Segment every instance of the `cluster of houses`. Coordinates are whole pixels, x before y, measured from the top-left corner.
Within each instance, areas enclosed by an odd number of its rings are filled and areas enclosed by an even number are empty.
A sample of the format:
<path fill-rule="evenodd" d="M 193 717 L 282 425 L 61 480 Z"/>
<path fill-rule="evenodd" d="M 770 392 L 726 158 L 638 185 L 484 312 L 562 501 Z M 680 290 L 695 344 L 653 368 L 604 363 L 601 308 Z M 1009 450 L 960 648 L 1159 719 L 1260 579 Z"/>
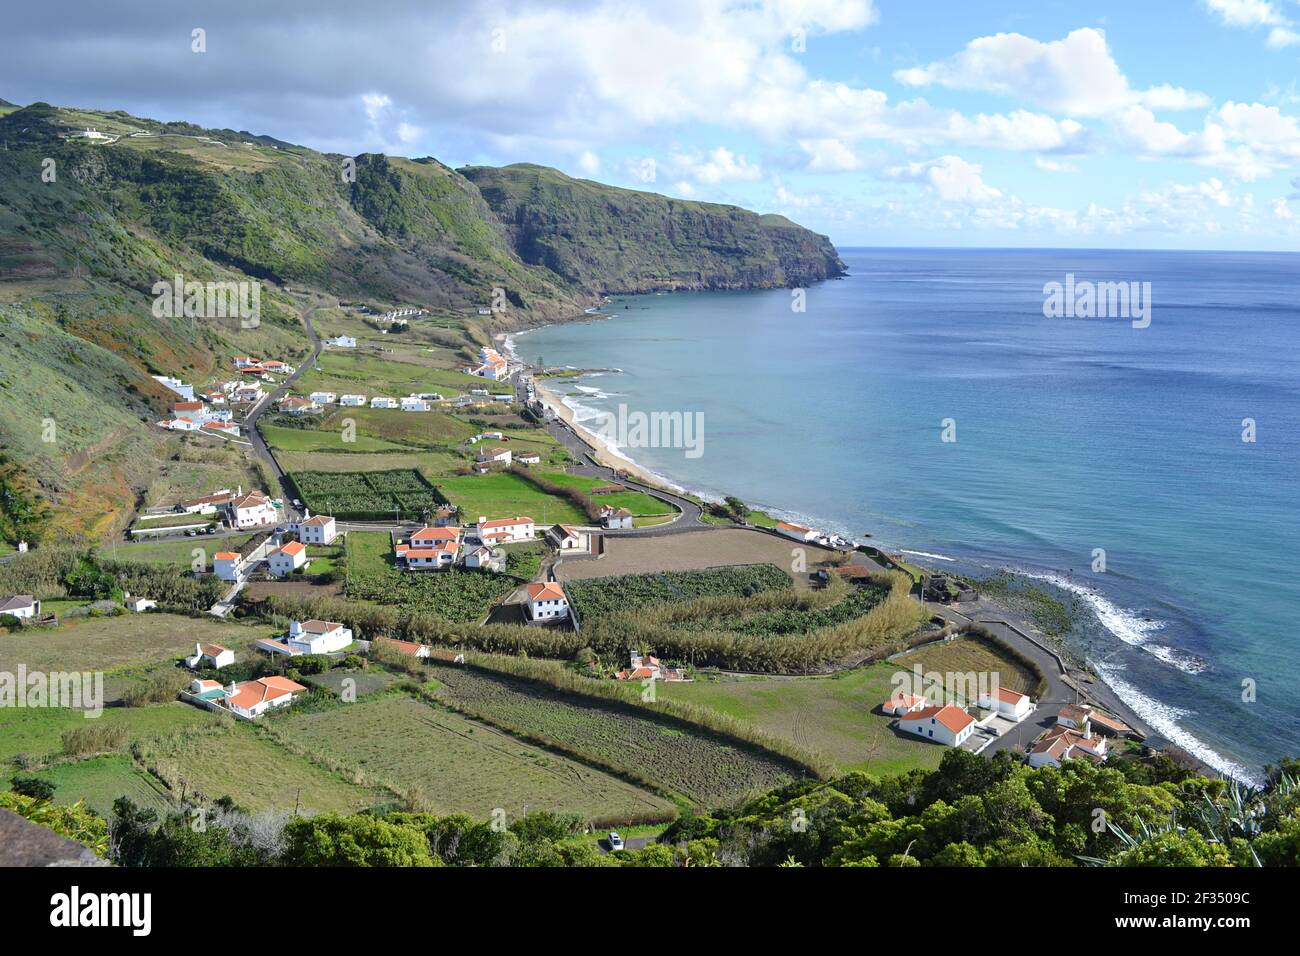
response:
<path fill-rule="evenodd" d="M 477 365 L 465 367 L 465 372 L 472 375 L 497 381 L 503 381 L 509 377 L 509 365 L 506 359 L 494 348 L 484 345 L 480 350 Z"/>
<path fill-rule="evenodd" d="M 1066 704 L 1060 710 L 1055 724 L 1041 735 L 1029 749 L 1028 762 L 1033 767 L 1050 766 L 1059 767 L 1064 759 L 1085 759 L 1095 763 L 1102 763 L 1109 757 L 1107 736 L 1127 736 L 1135 734 L 1133 729 L 1115 717 L 1087 704 Z"/>
<path fill-rule="evenodd" d="M 243 682 L 232 682 L 225 687 L 219 681 L 207 679 L 196 679 L 191 682 L 188 693 L 182 696 L 192 702 L 212 710 L 228 712 L 241 719 L 254 720 L 272 708 L 287 706 L 308 689 L 285 677 L 273 675 Z"/>
<path fill-rule="evenodd" d="M 411 571 L 447 569 L 459 565 L 466 568 L 499 571 L 505 568 L 505 557 L 498 545 L 531 540 L 535 537 L 535 523 L 531 517 L 519 516 L 513 518 L 491 519 L 481 517 L 476 525 L 464 528 L 449 525 L 423 528 L 414 532 L 403 542 L 394 543 L 394 551 L 399 564 Z"/>
<path fill-rule="evenodd" d="M 236 438 L 240 436 L 240 426 L 232 420 L 232 411 L 225 406 L 224 398 L 220 405 L 201 400 L 184 400 L 173 403 L 171 411 L 172 418 L 160 420 L 156 424 L 161 428 L 178 431 L 214 433 Z"/>
<path fill-rule="evenodd" d="M 278 401 L 277 408 L 281 413 L 293 415 L 320 414 L 325 406 L 336 405 L 343 407 L 366 407 L 367 396 L 359 394 L 338 394 L 327 391 L 315 391 L 306 398 L 288 395 Z M 369 408 L 382 409 L 397 409 L 414 412 L 429 412 L 432 408 L 432 403 L 445 400 L 440 393 L 420 393 L 401 398 L 382 396 L 369 397 Z"/>
<path fill-rule="evenodd" d="M 981 692 L 976 706 L 983 714 L 977 717 L 955 703 L 931 703 L 924 694 L 898 691 L 882 704 L 881 711 L 896 718 L 894 725 L 896 729 L 950 747 L 962 746 L 981 728 L 987 726 L 997 719 L 1017 724 L 1034 711 L 1034 703 L 1027 695 L 1000 686 Z"/>
<path fill-rule="evenodd" d="M 232 529 L 256 529 L 274 524 L 278 520 L 279 514 L 275 504 L 269 497 L 257 491 L 243 492 L 240 485 L 235 492 L 226 488 L 207 496 L 183 501 L 176 505 L 176 511 L 187 514 L 210 515 L 219 514 Z"/>
<path fill-rule="evenodd" d="M 279 360 L 261 360 L 248 356 L 237 356 L 233 358 L 232 363 L 236 371 L 242 374 L 261 378 L 268 381 L 274 381 L 273 376 L 278 375 L 284 376 L 293 374 L 297 369 Z"/>

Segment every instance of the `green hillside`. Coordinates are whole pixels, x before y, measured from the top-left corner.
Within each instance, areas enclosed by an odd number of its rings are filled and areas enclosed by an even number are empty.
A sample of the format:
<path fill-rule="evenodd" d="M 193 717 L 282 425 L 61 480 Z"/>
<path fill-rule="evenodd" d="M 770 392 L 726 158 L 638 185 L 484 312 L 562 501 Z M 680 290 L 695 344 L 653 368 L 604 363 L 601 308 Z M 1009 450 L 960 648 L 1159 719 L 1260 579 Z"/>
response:
<path fill-rule="evenodd" d="M 475 185 L 509 231 L 515 250 L 525 262 L 540 265 L 584 289 L 602 294 L 702 288 L 724 289 L 802 286 L 843 274 L 845 268 L 829 240 L 776 215 L 761 216 L 735 206 L 682 200 L 575 179 L 556 170 L 527 163 L 498 168 L 468 167 L 459 171 Z"/>
<path fill-rule="evenodd" d="M 536 165 L 456 171 L 433 159 L 329 155 L 259 134 L 37 103 L 24 107 L 0 106 L 0 506 L 0 537 L 98 538 L 119 530 L 156 474 L 169 438 L 153 426 L 175 398 L 150 377 L 167 373 L 199 385 L 228 375 L 231 355 L 255 354 L 296 362 L 309 352 L 301 315 L 310 306 L 344 301 L 419 306 L 431 312 L 415 338 L 447 353 L 446 368 L 471 357 L 488 332 L 580 315 L 604 291 L 697 287 L 738 288 L 801 284 L 838 273 L 842 267 L 829 242 L 779 217 L 761 216 L 733 207 L 683 202 L 576 180 Z M 154 285 L 178 275 L 188 282 L 259 281 L 261 324 L 245 329 L 237 318 L 156 317 Z M 504 292 L 505 310 L 484 315 L 497 288 Z"/>

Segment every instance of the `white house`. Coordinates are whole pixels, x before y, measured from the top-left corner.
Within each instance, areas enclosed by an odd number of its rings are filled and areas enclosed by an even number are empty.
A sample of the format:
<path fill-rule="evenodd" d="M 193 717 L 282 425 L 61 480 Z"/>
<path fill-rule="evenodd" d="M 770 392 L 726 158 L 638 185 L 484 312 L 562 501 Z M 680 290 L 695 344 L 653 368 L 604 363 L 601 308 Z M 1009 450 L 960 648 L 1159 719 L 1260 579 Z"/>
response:
<path fill-rule="evenodd" d="M 882 712 L 899 717 L 925 709 L 928 705 L 927 699 L 922 695 L 902 691 L 898 691 L 882 704 Z"/>
<path fill-rule="evenodd" d="M 523 464 L 535 464 L 540 463 L 541 459 L 539 454 L 535 452 L 526 452 L 526 453 L 515 455 L 513 461 Z"/>
<path fill-rule="evenodd" d="M 333 516 L 318 515 L 306 517 L 302 520 L 291 523 L 288 528 L 296 534 L 299 540 L 305 544 L 328 545 L 334 542 L 337 535 L 336 522 Z"/>
<path fill-rule="evenodd" d="M 287 678 L 279 676 L 270 676 L 231 685 L 224 693 L 224 706 L 237 716 L 250 720 L 255 719 L 271 708 L 289 705 L 301 693 L 306 691 L 305 687 Z"/>
<path fill-rule="evenodd" d="M 779 521 L 776 527 L 778 533 L 799 541 L 806 542 L 814 541 L 818 535 L 816 531 L 799 525 L 783 521 Z"/>
<path fill-rule="evenodd" d="M 505 555 L 500 551 L 481 546 L 470 550 L 463 556 L 463 563 L 466 568 L 473 568 L 497 571 L 503 570 L 505 563 Z"/>
<path fill-rule="evenodd" d="M 995 691 L 985 691 L 979 695 L 978 705 L 981 709 L 994 710 L 1001 716 L 1018 722 L 1030 714 L 1033 710 L 1033 704 L 1028 696 L 999 686 Z"/>
<path fill-rule="evenodd" d="M 252 528 L 274 523 L 277 519 L 277 511 L 269 498 L 255 492 L 251 492 L 230 502 L 228 509 L 231 526 L 235 528 Z"/>
<path fill-rule="evenodd" d="M 566 595 L 560 583 L 552 582 L 527 584 L 527 605 L 529 617 L 533 621 L 551 621 L 567 619 L 569 615 L 569 604 Z"/>
<path fill-rule="evenodd" d="M 491 545 L 496 543 L 533 540 L 535 532 L 534 520 L 526 515 L 517 517 L 488 520 L 481 517 L 477 526 L 478 536 L 483 543 Z"/>
<path fill-rule="evenodd" d="M 220 508 L 225 509 L 236 495 L 229 489 L 223 489 L 210 495 L 195 499 L 186 500 L 178 506 L 176 510 L 191 514 L 211 514 Z"/>
<path fill-rule="evenodd" d="M 405 560 L 408 569 L 415 570 L 443 569 L 452 567 L 459 552 L 459 542 L 451 541 L 434 547 L 428 548 L 409 548 L 400 554 Z"/>
<path fill-rule="evenodd" d="M 300 541 L 295 541 L 284 545 L 270 555 L 268 562 L 270 573 L 278 577 L 286 576 L 307 565 L 308 561 L 305 545 Z"/>
<path fill-rule="evenodd" d="M 231 400 L 236 403 L 253 403 L 261 401 L 265 394 L 260 383 L 242 383 L 234 389 L 231 396 Z"/>
<path fill-rule="evenodd" d="M 193 388 L 192 384 L 185 384 L 180 379 L 163 375 L 154 375 L 153 378 L 165 387 L 182 398 L 187 401 L 193 400 Z"/>
<path fill-rule="evenodd" d="M 371 408 L 390 409 L 399 408 L 399 401 L 393 397 L 375 396 L 371 398 L 369 403 Z"/>
<path fill-rule="evenodd" d="M 192 669 L 203 664 L 219 669 L 235 663 L 235 656 L 234 651 L 221 646 L 209 643 L 195 643 L 195 654 L 185 660 L 186 666 Z"/>
<path fill-rule="evenodd" d="M 603 526 L 607 529 L 630 529 L 634 527 L 633 516 L 627 508 L 615 508 L 608 506 L 602 506 L 600 513 L 600 519 Z"/>
<path fill-rule="evenodd" d="M 340 335 L 327 340 L 327 344 L 334 347 L 343 348 L 356 348 L 357 343 L 355 338 L 347 335 Z"/>
<path fill-rule="evenodd" d="M 322 405 L 334 404 L 336 400 L 336 393 L 324 391 L 318 391 L 310 394 L 310 399 L 315 402 Z"/>
<path fill-rule="evenodd" d="M 364 395 L 354 394 L 344 394 L 339 399 L 339 405 L 347 407 L 363 407 L 366 403 L 366 399 Z"/>
<path fill-rule="evenodd" d="M 400 410 L 412 412 L 428 412 L 431 406 L 428 401 L 417 396 L 408 396 L 401 399 L 400 404 Z"/>
<path fill-rule="evenodd" d="M 0 615 L 8 615 L 21 619 L 32 619 L 40 616 L 40 601 L 29 595 L 17 595 L 6 600 L 0 604 Z"/>
<path fill-rule="evenodd" d="M 498 447 L 494 447 L 485 450 L 478 453 L 476 460 L 480 463 L 499 463 L 510 464 L 512 460 L 512 453 L 510 449 Z"/>
<path fill-rule="evenodd" d="M 240 556 L 237 552 L 219 551 L 214 556 L 214 572 L 219 579 L 232 582 L 238 580 L 238 570 L 240 563 Z"/>
<path fill-rule="evenodd" d="M 501 356 L 496 349 L 485 346 L 481 348 L 479 357 L 480 365 L 467 370 L 473 375 L 499 381 L 507 378 L 509 374 L 509 367 L 505 358 Z"/>
<path fill-rule="evenodd" d="M 433 548 L 458 541 L 460 534 L 460 529 L 456 527 L 425 527 L 411 534 L 408 545 L 413 548 Z"/>
<path fill-rule="evenodd" d="M 261 367 L 272 373 L 286 375 L 292 374 L 296 368 L 278 360 L 268 360 L 260 363 Z"/>
<path fill-rule="evenodd" d="M 321 408 L 319 403 L 311 399 L 294 396 L 285 396 L 278 401 L 278 408 L 281 413 L 297 416 L 319 412 Z"/>
<path fill-rule="evenodd" d="M 547 530 L 545 535 L 547 542 L 561 552 L 588 551 L 588 534 L 580 529 L 566 525 L 556 524 Z"/>
<path fill-rule="evenodd" d="M 255 367 L 259 367 L 261 364 L 259 360 L 250 356 L 235 356 L 232 360 L 234 368 L 241 371 L 248 368 Z"/>
<path fill-rule="evenodd" d="M 133 612 L 140 613 L 157 608 L 157 602 L 152 600 L 126 593 L 123 599 L 124 606 Z"/>
<path fill-rule="evenodd" d="M 480 433 L 469 440 L 469 444 L 474 444 L 482 440 L 492 439 L 498 441 L 502 440 L 504 436 L 501 432 L 497 431 Z"/>
<path fill-rule="evenodd" d="M 1082 727 L 1077 730 L 1059 723 L 1041 735 L 1029 751 L 1028 761 L 1031 767 L 1053 766 L 1059 768 L 1064 759 L 1086 759 L 1096 763 L 1102 763 L 1108 756 L 1106 738 L 1092 733 L 1088 718 L 1084 717 Z"/>
<path fill-rule="evenodd" d="M 219 420 L 209 420 L 202 423 L 202 429 L 206 432 L 216 433 L 225 435 L 229 437 L 238 438 L 241 433 L 239 425 L 231 421 Z"/>
<path fill-rule="evenodd" d="M 906 714 L 897 721 L 897 729 L 949 746 L 958 746 L 971 736 L 976 726 L 974 718 L 963 709 L 953 704 L 933 705 Z"/>
<path fill-rule="evenodd" d="M 311 620 L 303 622 L 292 620 L 287 635 L 279 639 L 261 639 L 256 642 L 256 647 L 267 652 L 293 656 L 304 654 L 324 654 L 336 652 L 350 645 L 353 640 L 353 631 L 340 623 Z"/>

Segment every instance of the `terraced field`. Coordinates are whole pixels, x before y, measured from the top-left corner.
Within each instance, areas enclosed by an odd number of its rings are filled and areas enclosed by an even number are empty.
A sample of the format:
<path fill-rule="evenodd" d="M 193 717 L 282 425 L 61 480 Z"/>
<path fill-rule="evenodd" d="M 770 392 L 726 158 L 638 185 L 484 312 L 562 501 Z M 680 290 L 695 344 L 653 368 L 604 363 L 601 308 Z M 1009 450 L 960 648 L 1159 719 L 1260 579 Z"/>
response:
<path fill-rule="evenodd" d="M 477 818 L 489 818 L 495 808 L 503 808 L 511 818 L 536 809 L 580 813 L 594 820 L 627 821 L 665 819 L 675 815 L 672 803 L 620 779 L 517 739 L 484 724 L 439 709 L 408 696 L 392 694 L 314 713 L 289 713 L 274 719 L 275 730 L 307 751 L 359 770 L 370 782 L 386 784 L 416 795 L 437 813 L 465 812 Z"/>
<path fill-rule="evenodd" d="M 63 805 L 71 804 L 81 800 L 102 816 L 108 816 L 116 799 L 121 796 L 127 796 L 137 805 L 160 810 L 171 805 L 166 789 L 158 780 L 136 765 L 127 754 L 114 754 L 58 765 L 33 775 L 56 785 L 54 802 Z"/>
<path fill-rule="evenodd" d="M 734 805 L 755 792 L 791 782 L 798 772 L 792 764 L 755 748 L 742 747 L 684 722 L 636 712 L 635 705 L 623 707 L 563 693 L 524 681 L 462 667 L 438 666 L 433 670 L 440 684 L 435 696 L 459 710 L 518 734 L 549 743 L 596 763 L 645 780 L 702 806 Z"/>

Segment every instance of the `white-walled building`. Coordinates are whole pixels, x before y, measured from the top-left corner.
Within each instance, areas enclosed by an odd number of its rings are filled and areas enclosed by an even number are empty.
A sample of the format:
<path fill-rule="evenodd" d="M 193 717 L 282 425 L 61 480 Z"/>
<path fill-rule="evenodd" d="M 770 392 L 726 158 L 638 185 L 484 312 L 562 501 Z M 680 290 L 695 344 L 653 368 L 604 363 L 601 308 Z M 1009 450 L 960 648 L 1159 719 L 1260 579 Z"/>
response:
<path fill-rule="evenodd" d="M 928 702 L 924 695 L 906 692 L 898 691 L 882 704 L 882 711 L 887 714 L 900 717 L 924 709 L 928 706 Z"/>
<path fill-rule="evenodd" d="M 219 669 L 235 663 L 235 655 L 233 651 L 222 646 L 209 643 L 195 643 L 195 653 L 185 660 L 186 665 L 192 669 L 203 664 Z"/>
<path fill-rule="evenodd" d="M 569 604 L 562 586 L 557 582 L 529 583 L 526 588 L 528 597 L 527 606 L 530 619 L 535 622 L 555 621 L 567 619 L 569 615 Z"/>
<path fill-rule="evenodd" d="M 40 602 L 31 595 L 18 595 L 9 598 L 0 604 L 0 615 L 8 615 L 21 619 L 33 619 L 40 616 Z"/>
<path fill-rule="evenodd" d="M 1086 759 L 1096 763 L 1104 762 L 1108 755 L 1106 738 L 1092 732 L 1089 719 L 1084 717 L 1081 728 L 1077 729 L 1058 723 L 1041 735 L 1029 751 L 1028 761 L 1031 767 L 1053 766 L 1059 768 L 1065 759 Z"/>
<path fill-rule="evenodd" d="M 978 705 L 981 709 L 997 711 L 999 716 L 1019 722 L 1033 711 L 1033 701 L 1026 695 L 999 686 L 995 691 L 985 691 L 979 695 Z"/>
<path fill-rule="evenodd" d="M 332 544 L 337 536 L 336 523 L 334 516 L 318 515 L 307 517 L 299 521 L 292 522 L 288 527 L 304 544 L 327 545 Z"/>
<path fill-rule="evenodd" d="M 238 570 L 241 562 L 239 552 L 219 551 L 214 555 L 213 570 L 217 577 L 222 580 L 233 582 L 238 579 Z"/>
<path fill-rule="evenodd" d="M 812 529 L 785 521 L 779 521 L 776 527 L 778 533 L 796 540 L 804 542 L 810 542 L 816 540 L 819 533 Z"/>
<path fill-rule="evenodd" d="M 600 513 L 601 524 L 604 528 L 612 530 L 625 530 L 634 528 L 634 516 L 627 508 L 615 508 L 608 506 L 602 506 Z"/>
<path fill-rule="evenodd" d="M 272 524 L 277 520 L 278 514 L 270 499 L 256 492 L 250 492 L 231 501 L 228 506 L 229 520 L 232 527 L 242 529 L 259 527 Z"/>
<path fill-rule="evenodd" d="M 532 517 L 519 516 L 514 518 L 507 518 L 488 520 L 481 518 L 477 527 L 478 537 L 485 544 L 489 545 L 506 542 L 533 540 L 535 532 L 535 526 Z"/>
<path fill-rule="evenodd" d="M 383 396 L 375 396 L 371 398 L 369 403 L 371 408 L 388 409 L 392 409 L 400 407 L 398 400 L 396 398 Z"/>
<path fill-rule="evenodd" d="M 287 678 L 279 676 L 269 676 L 254 680 L 231 684 L 224 692 L 224 706 L 237 716 L 252 721 L 270 709 L 289 705 L 300 694 L 306 691 L 305 687 Z"/>
<path fill-rule="evenodd" d="M 963 709 L 953 704 L 933 705 L 906 714 L 897 721 L 897 729 L 949 746 L 958 746 L 970 737 L 976 727 L 975 719 Z"/>
<path fill-rule="evenodd" d="M 357 342 L 354 337 L 345 335 L 340 335 L 327 340 L 326 344 L 339 348 L 356 348 Z"/>
<path fill-rule="evenodd" d="M 407 396 L 400 400 L 400 410 L 412 412 L 427 412 L 431 409 L 430 403 L 426 400 L 417 396 Z"/>
<path fill-rule="evenodd" d="M 476 459 L 480 463 L 497 463 L 510 464 L 512 460 L 512 453 L 510 449 L 499 447 L 493 447 L 479 452 Z"/>
<path fill-rule="evenodd" d="M 353 640 L 353 631 L 341 623 L 312 620 L 301 622 L 295 620 L 290 623 L 289 633 L 280 639 L 259 639 L 255 645 L 258 649 L 271 653 L 293 656 L 305 654 L 325 654 L 337 652 L 349 646 Z"/>
<path fill-rule="evenodd" d="M 284 545 L 270 555 L 268 562 L 270 573 L 275 576 L 280 577 L 286 576 L 307 565 L 308 561 L 305 544 L 300 541 L 294 541 Z"/>
<path fill-rule="evenodd" d="M 124 605 L 127 609 L 137 613 L 142 613 L 157 608 L 157 602 L 153 600 L 125 593 L 123 600 Z"/>
<path fill-rule="evenodd" d="M 317 391 L 310 394 L 310 399 L 318 404 L 323 405 L 334 404 L 336 401 L 336 393 L 325 391 Z"/>
<path fill-rule="evenodd" d="M 366 403 L 366 399 L 364 395 L 356 394 L 346 394 L 339 397 L 339 405 L 347 407 L 363 407 Z"/>
<path fill-rule="evenodd" d="M 589 537 L 586 531 L 570 526 L 558 524 L 549 528 L 545 535 L 547 542 L 553 546 L 557 551 L 564 552 L 585 551 L 589 550 Z"/>

